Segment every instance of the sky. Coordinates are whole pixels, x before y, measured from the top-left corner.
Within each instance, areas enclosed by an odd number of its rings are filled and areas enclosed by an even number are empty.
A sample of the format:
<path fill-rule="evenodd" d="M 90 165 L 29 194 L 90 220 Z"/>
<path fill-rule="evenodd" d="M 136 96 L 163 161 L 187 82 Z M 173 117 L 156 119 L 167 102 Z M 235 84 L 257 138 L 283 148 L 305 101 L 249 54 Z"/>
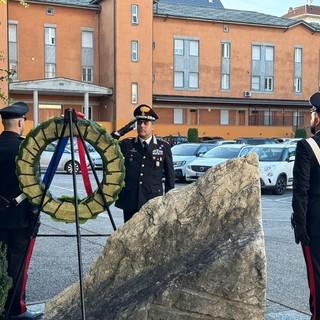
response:
<path fill-rule="evenodd" d="M 243 10 L 256 11 L 261 13 L 270 14 L 276 16 L 281 16 L 287 13 L 290 7 L 296 7 L 304 5 L 309 4 L 320 6 L 320 0 L 261 0 L 220 0 L 223 5 L 225 9 L 234 9 Z"/>

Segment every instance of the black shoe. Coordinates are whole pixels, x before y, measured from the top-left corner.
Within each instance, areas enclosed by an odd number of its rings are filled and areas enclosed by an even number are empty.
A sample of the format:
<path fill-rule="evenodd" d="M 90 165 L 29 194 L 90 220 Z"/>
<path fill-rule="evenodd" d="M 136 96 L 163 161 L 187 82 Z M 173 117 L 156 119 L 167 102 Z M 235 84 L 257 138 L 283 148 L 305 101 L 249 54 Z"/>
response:
<path fill-rule="evenodd" d="M 16 316 L 12 316 L 11 319 L 36 319 L 40 318 L 43 314 L 42 312 L 34 312 L 29 310 L 25 310 L 27 311 L 22 314 Z"/>

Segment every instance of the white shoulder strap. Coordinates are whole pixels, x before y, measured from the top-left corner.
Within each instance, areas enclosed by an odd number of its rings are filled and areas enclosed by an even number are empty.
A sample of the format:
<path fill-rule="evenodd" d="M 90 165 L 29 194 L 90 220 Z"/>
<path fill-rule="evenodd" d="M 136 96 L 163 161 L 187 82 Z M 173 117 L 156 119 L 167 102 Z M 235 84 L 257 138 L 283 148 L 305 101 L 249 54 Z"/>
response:
<path fill-rule="evenodd" d="M 320 149 L 318 145 L 313 138 L 309 138 L 305 140 L 308 142 L 312 149 L 316 157 L 319 164 L 320 166 Z"/>

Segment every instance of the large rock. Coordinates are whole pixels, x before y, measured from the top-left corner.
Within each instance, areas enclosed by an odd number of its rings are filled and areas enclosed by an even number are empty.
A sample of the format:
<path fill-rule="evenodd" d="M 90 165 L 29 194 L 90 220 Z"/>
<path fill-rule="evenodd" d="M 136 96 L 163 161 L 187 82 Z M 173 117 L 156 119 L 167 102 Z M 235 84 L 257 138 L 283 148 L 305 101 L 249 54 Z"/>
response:
<path fill-rule="evenodd" d="M 244 158 L 238 158 L 212 168 L 198 181 L 178 190 L 173 190 L 166 195 L 149 201 L 130 221 L 114 232 L 107 242 L 103 253 L 94 264 L 89 274 L 84 281 L 84 288 L 86 319 L 91 320 L 133 319 L 140 320 L 148 319 L 177 320 L 206 319 L 240 319 L 247 320 L 264 319 L 266 279 L 266 266 L 261 214 L 259 171 L 258 159 L 255 154 L 250 154 Z M 46 304 L 45 319 L 64 320 L 78 320 L 82 319 L 78 282 L 65 290 Z"/>

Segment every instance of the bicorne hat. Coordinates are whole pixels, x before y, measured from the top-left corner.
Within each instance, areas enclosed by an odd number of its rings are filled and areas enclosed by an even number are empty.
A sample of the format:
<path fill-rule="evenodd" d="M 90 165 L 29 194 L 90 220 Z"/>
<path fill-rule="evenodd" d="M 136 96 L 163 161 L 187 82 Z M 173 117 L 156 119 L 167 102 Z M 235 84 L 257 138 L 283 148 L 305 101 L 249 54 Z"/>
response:
<path fill-rule="evenodd" d="M 140 104 L 134 111 L 134 117 L 138 120 L 145 120 L 154 121 L 159 118 L 152 108 L 145 104 Z"/>

